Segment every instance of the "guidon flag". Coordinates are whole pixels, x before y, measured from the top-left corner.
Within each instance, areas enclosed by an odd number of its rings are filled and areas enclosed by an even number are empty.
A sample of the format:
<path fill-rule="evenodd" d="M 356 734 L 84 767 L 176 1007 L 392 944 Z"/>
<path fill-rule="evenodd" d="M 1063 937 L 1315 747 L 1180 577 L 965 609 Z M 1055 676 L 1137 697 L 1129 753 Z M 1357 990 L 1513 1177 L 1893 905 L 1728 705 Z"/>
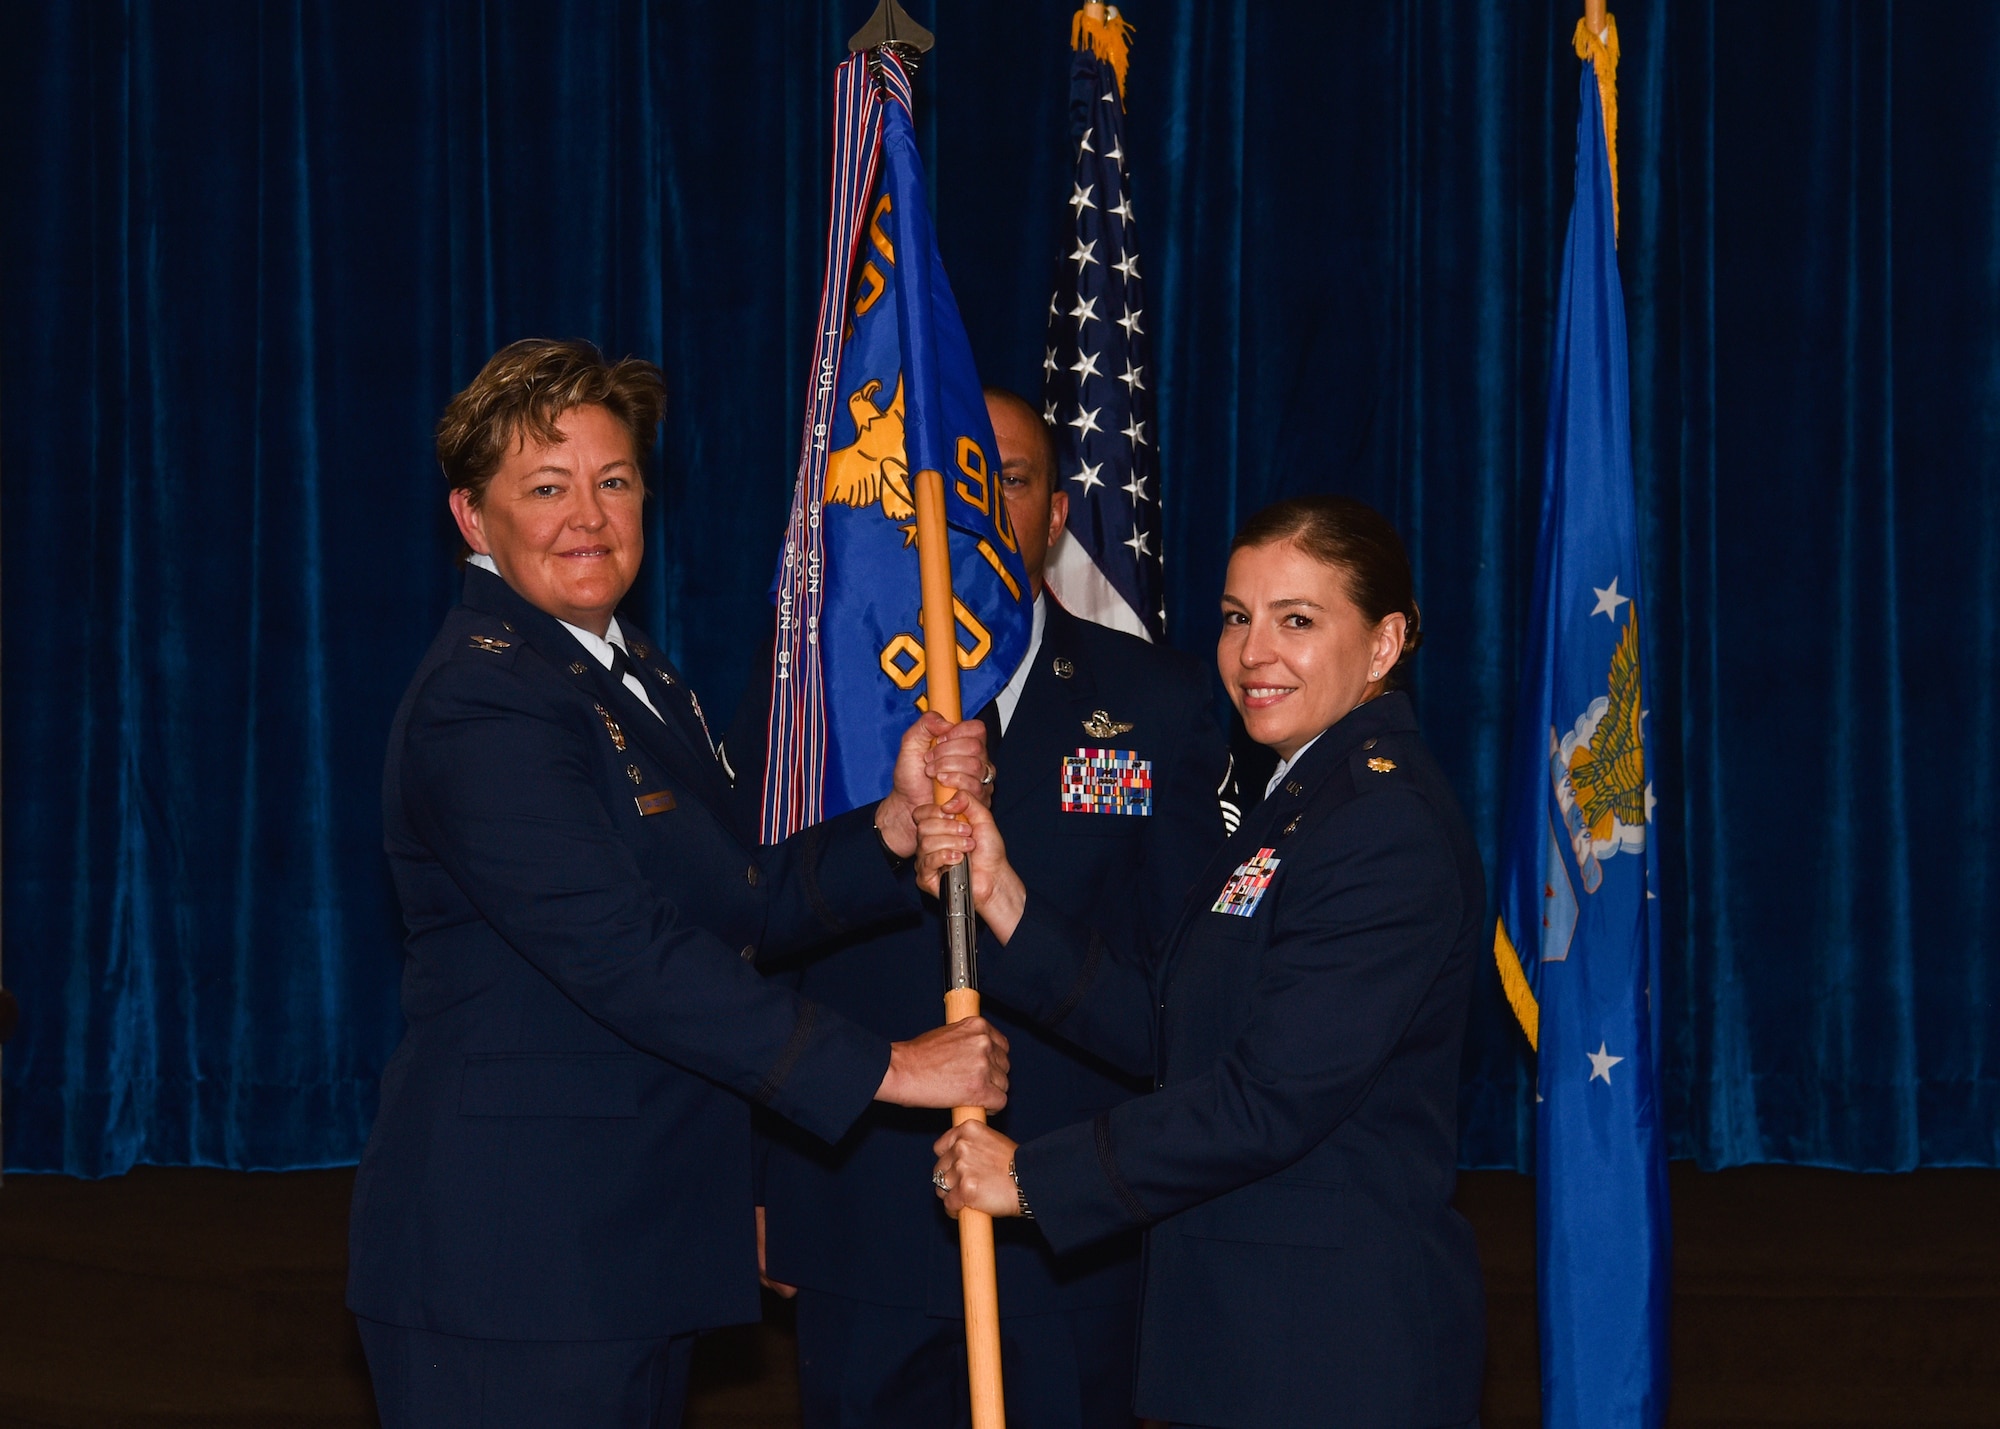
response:
<path fill-rule="evenodd" d="M 1027 651 L 1033 613 L 1027 581 L 1000 487 L 997 450 L 968 341 L 936 247 L 912 121 L 909 74 L 887 48 L 847 58 L 836 71 L 832 197 L 820 312 L 793 499 L 773 589 L 776 626 L 760 837 L 772 843 L 810 824 L 877 800 L 888 791 L 900 737 L 924 705 L 925 671 L 914 496 L 917 472 L 941 472 L 949 532 L 963 708 L 978 711 L 1002 689 Z"/>

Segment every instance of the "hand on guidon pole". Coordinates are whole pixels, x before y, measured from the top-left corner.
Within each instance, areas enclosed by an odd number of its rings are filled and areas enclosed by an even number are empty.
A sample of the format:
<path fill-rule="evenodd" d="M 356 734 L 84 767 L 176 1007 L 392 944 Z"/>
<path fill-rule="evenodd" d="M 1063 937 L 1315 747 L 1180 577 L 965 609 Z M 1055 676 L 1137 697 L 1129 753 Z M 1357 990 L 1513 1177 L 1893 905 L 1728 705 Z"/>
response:
<path fill-rule="evenodd" d="M 995 770 L 986 753 L 987 727 L 977 717 L 955 725 L 934 713 L 926 712 L 903 734 L 895 766 L 892 791 L 877 807 L 875 823 L 885 842 L 899 857 L 909 858 L 916 852 L 915 809 L 936 802 L 939 786 L 958 791 L 977 803 L 990 804 Z"/>
<path fill-rule="evenodd" d="M 929 1108 L 979 1107 L 991 1113 L 1005 1107 L 1008 1082 L 1008 1039 L 984 1019 L 976 1016 L 938 1027 L 912 1040 L 892 1043 L 890 1065 L 875 1096 L 877 1100 L 903 1106 Z"/>
<path fill-rule="evenodd" d="M 996 1218 L 1020 1215 L 1020 1195 L 1009 1169 L 1013 1164 L 1017 1143 L 982 1122 L 971 1121 L 954 1126 L 933 1145 L 938 1158 L 932 1180 L 948 1215 L 956 1220 L 962 1210 L 969 1208 Z"/>
<path fill-rule="evenodd" d="M 970 878 L 974 909 L 1000 944 L 1007 945 L 1025 909 L 1025 886 L 1006 856 L 1005 842 L 989 809 L 962 793 L 954 795 L 942 808 L 930 804 L 915 811 L 918 840 L 916 874 L 920 888 L 936 897 L 945 869 L 970 856 Z"/>

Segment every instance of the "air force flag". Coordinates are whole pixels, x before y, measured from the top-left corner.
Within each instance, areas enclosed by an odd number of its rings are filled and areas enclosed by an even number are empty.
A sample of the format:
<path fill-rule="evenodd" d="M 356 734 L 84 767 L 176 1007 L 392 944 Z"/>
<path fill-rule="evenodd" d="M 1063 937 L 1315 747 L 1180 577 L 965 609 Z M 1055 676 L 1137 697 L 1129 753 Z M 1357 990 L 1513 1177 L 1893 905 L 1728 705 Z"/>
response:
<path fill-rule="evenodd" d="M 774 589 L 777 629 L 761 836 L 768 841 L 886 795 L 899 739 L 923 705 L 925 682 L 914 501 L 915 473 L 942 473 L 951 544 L 963 706 L 976 712 L 1002 689 L 1025 654 L 1033 613 L 1025 575 L 998 481 L 999 460 L 970 348 L 936 248 L 911 118 L 908 76 L 890 51 L 845 60 L 836 77 L 833 203 L 819 329 L 793 504 Z"/>
<path fill-rule="evenodd" d="M 1658 1087 L 1658 905 L 1643 614 L 1628 406 L 1627 341 L 1616 250 L 1611 164 L 1596 78 L 1585 68 L 1573 207 L 1563 260 L 1551 382 L 1544 498 L 1503 842 L 1497 960 L 1510 999 L 1538 1053 L 1537 1139 L 1538 1281 L 1544 1425 L 1552 1429 L 1651 1429 L 1663 1419 L 1667 1378 L 1668 1203 Z"/>

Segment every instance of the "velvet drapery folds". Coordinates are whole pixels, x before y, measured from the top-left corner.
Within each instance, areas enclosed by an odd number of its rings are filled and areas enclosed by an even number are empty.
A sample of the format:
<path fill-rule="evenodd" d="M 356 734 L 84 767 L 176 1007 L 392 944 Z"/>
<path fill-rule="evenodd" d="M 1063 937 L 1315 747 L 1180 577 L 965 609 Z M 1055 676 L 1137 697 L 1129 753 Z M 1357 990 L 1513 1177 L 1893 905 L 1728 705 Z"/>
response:
<path fill-rule="evenodd" d="M 763 629 L 817 307 L 832 62 L 869 5 L 321 0 L 77 3 L 0 7 L 0 530 L 7 979 L 25 1014 L 4 1062 L 8 1167 L 108 1174 L 140 1161 L 282 1168 L 354 1160 L 396 1035 L 399 923 L 380 852 L 378 771 L 393 703 L 457 584 L 430 425 L 492 349 L 520 335 L 581 336 L 662 362 L 672 388 L 636 609 L 724 715 Z M 1621 231 L 1643 563 L 1652 595 L 1667 967 L 1661 988 L 1672 1147 L 1709 1165 L 1773 1159 L 1873 1169 L 2000 1162 L 1996 714 L 2000 688 L 2000 12 L 1897 3 L 1619 4 Z M 1329 488 L 1381 505 L 1409 538 L 1428 632 L 1415 683 L 1423 722 L 1492 858 L 1538 500 L 1552 298 L 1576 122 L 1575 5 L 1137 1 L 1128 116 L 1159 387 L 1170 639 L 1207 653 L 1229 530 L 1275 496 Z M 910 5 L 939 38 L 916 98 L 941 247 L 985 378 L 1033 393 L 1065 199 L 1068 3 Z M 1527 1165 L 1528 1060 L 1489 968 L 1467 1045 L 1463 1155 L 1470 1164 Z"/>

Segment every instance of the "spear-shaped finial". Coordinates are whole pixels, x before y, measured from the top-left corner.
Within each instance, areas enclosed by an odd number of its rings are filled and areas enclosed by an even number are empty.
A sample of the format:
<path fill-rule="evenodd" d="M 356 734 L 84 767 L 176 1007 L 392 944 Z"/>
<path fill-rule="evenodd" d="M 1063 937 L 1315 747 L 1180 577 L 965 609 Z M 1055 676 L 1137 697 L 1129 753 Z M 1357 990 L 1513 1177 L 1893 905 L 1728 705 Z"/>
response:
<path fill-rule="evenodd" d="M 896 0 L 881 0 L 869 20 L 849 40 L 849 52 L 860 53 L 885 45 L 892 45 L 921 54 L 934 46 L 935 36 L 915 21 Z"/>

